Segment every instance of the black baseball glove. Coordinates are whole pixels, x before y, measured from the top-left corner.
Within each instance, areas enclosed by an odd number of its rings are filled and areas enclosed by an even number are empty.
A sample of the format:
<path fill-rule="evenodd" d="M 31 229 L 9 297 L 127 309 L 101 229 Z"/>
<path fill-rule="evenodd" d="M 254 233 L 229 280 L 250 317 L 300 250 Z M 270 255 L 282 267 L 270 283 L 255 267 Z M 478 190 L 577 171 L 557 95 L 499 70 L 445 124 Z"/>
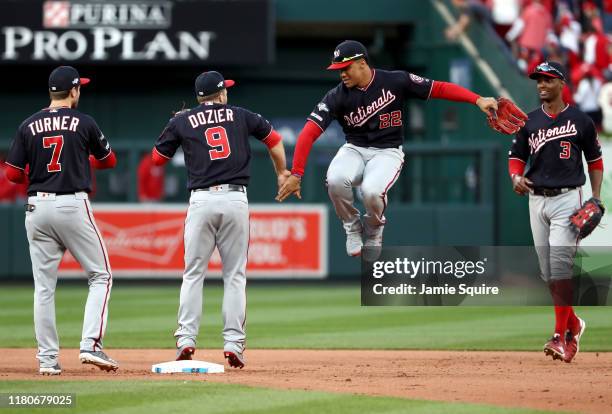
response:
<path fill-rule="evenodd" d="M 571 225 L 579 235 L 580 240 L 591 234 L 594 229 L 598 226 L 605 212 L 605 208 L 600 200 L 596 198 L 591 198 L 583 204 L 581 208 L 576 211 L 570 218 Z"/>

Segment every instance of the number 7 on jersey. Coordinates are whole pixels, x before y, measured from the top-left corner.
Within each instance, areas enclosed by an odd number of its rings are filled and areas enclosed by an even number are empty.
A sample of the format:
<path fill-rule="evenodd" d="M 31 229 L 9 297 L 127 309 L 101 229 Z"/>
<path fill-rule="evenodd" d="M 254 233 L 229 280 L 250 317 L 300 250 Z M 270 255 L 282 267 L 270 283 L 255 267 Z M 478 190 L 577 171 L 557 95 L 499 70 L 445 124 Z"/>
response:
<path fill-rule="evenodd" d="M 62 166 L 59 160 L 63 146 L 64 141 L 62 135 L 57 136 L 43 137 L 43 148 L 53 148 L 51 159 L 47 166 L 47 172 L 59 172 L 62 170 Z"/>

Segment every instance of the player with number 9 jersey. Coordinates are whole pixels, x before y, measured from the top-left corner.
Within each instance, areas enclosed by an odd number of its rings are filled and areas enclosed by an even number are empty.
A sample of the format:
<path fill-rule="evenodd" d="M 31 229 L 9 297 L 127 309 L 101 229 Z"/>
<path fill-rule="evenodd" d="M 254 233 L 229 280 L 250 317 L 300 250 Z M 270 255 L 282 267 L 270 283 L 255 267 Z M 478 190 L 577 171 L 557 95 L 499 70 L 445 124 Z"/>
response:
<path fill-rule="evenodd" d="M 269 122 L 259 115 L 243 108 L 227 104 L 227 89 L 235 84 L 233 80 L 226 80 L 216 70 L 199 74 L 195 82 L 195 93 L 199 106 L 177 113 L 169 122 L 155 144 L 152 154 L 154 164 L 162 165 L 174 155 L 179 146 L 183 148 L 188 177 L 188 187 L 191 192 L 184 233 L 185 255 L 185 267 L 181 289 L 178 316 L 178 328 L 175 333 L 178 360 L 190 360 L 195 350 L 202 312 L 203 283 L 210 258 L 216 247 L 220 253 L 223 269 L 224 291 L 222 311 L 223 321 L 224 355 L 231 367 L 241 368 L 245 366 L 244 352 L 246 341 L 245 325 L 246 319 L 246 270 L 250 229 L 247 191 L 250 175 L 251 148 L 249 142 L 250 135 L 266 145 L 275 169 L 279 187 L 290 174 L 286 169 L 285 153 L 281 138 Z"/>
<path fill-rule="evenodd" d="M 251 152 L 249 141 L 249 135 L 265 143 L 271 138 L 273 131 L 271 124 L 261 116 L 241 107 L 226 105 L 209 101 L 195 108 L 178 114 L 170 120 L 155 144 L 155 153 L 168 159 L 174 155 L 179 146 L 183 148 L 188 177 L 188 190 L 193 190 L 220 184 L 232 184 L 248 186 L 250 174 L 249 167 Z"/>

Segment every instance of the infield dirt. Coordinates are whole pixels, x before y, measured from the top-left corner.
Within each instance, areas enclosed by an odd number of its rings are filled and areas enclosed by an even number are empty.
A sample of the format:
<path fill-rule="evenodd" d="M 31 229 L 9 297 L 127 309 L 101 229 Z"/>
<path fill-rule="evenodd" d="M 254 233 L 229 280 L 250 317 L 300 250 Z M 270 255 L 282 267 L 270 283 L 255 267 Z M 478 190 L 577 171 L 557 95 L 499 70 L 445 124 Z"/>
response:
<path fill-rule="evenodd" d="M 227 368 L 225 374 L 165 374 L 154 374 L 150 372 L 152 364 L 174 359 L 174 349 L 108 349 L 108 354 L 119 362 L 121 368 L 115 373 L 104 373 L 93 367 L 80 364 L 77 349 L 62 350 L 59 358 L 64 372 L 58 377 L 43 377 L 38 374 L 38 366 L 34 349 L 0 349 L 0 380 L 38 380 L 51 381 L 74 380 L 125 380 L 186 379 L 276 388 L 310 390 L 454 402 L 482 403 L 506 407 L 518 407 L 590 413 L 604 413 L 612 411 L 612 353 L 579 353 L 571 364 L 551 360 L 539 352 L 482 352 L 346 350 L 246 350 L 247 366 L 241 370 Z M 198 350 L 194 358 L 223 364 L 222 350 Z"/>

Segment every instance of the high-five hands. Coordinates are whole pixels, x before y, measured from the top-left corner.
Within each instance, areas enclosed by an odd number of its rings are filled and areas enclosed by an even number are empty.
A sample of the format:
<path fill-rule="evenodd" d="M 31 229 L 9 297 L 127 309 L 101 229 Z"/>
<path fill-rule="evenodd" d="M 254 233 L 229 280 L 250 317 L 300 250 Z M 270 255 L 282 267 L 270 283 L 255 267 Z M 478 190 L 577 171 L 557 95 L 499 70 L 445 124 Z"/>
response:
<path fill-rule="evenodd" d="M 301 177 L 294 175 L 290 175 L 284 179 L 284 183 L 280 187 L 276 198 L 275 199 L 279 202 L 281 202 L 288 198 L 290 195 L 295 194 L 298 199 L 301 199 Z M 280 183 L 280 175 L 279 177 L 279 185 Z"/>

